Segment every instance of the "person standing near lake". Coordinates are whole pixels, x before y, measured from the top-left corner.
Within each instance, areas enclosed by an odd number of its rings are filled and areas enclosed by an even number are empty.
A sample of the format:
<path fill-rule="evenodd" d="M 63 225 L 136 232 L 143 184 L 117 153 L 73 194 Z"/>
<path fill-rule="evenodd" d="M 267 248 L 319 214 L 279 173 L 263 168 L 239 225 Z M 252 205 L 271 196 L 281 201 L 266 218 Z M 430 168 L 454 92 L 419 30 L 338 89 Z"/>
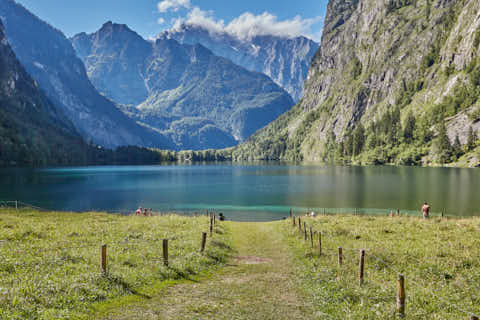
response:
<path fill-rule="evenodd" d="M 424 202 L 424 205 L 422 207 L 422 211 L 424 219 L 430 218 L 429 217 L 430 207 L 427 202 Z"/>

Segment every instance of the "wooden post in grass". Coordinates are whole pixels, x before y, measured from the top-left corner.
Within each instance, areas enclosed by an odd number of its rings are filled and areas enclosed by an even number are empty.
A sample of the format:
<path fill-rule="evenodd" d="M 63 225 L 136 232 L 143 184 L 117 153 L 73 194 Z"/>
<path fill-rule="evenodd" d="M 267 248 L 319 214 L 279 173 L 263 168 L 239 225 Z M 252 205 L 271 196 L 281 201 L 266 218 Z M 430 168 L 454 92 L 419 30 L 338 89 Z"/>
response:
<path fill-rule="evenodd" d="M 364 280 L 364 263 L 365 251 L 363 248 L 360 252 L 360 256 L 359 271 L 359 284 L 362 285 Z"/>
<path fill-rule="evenodd" d="M 298 223 L 299 229 L 299 233 L 301 233 L 301 217 L 298 217 Z"/>
<path fill-rule="evenodd" d="M 322 243 L 321 236 L 321 232 L 318 232 L 319 242 L 319 254 L 321 257 L 322 253 Z"/>
<path fill-rule="evenodd" d="M 307 233 L 306 222 L 304 222 L 304 240 L 306 241 L 308 238 Z"/>
<path fill-rule="evenodd" d="M 103 274 L 106 274 L 107 272 L 107 245 L 105 244 L 104 243 L 101 247 L 101 266 Z"/>
<path fill-rule="evenodd" d="M 405 303 L 406 297 L 404 281 L 404 275 L 400 274 L 398 274 L 397 285 L 397 311 L 400 317 L 405 317 Z"/>
<path fill-rule="evenodd" d="M 310 235 L 311 245 L 312 249 L 314 247 L 313 238 L 313 231 L 311 226 L 310 228 Z"/>
<path fill-rule="evenodd" d="M 207 234 L 206 232 L 202 232 L 202 239 L 201 246 L 201 250 L 202 254 L 204 252 L 207 238 Z"/>
<path fill-rule="evenodd" d="M 294 215 L 292 218 L 293 226 L 297 225 L 296 224 L 296 218 Z"/>
<path fill-rule="evenodd" d="M 163 255 L 164 265 L 167 266 L 168 266 L 168 239 L 163 239 Z"/>
<path fill-rule="evenodd" d="M 214 212 L 213 217 L 213 225 L 216 226 L 216 215 Z"/>
<path fill-rule="evenodd" d="M 338 263 L 341 267 L 343 261 L 342 252 L 342 247 L 338 247 Z"/>
<path fill-rule="evenodd" d="M 212 237 L 213 233 L 213 217 L 210 217 L 210 237 Z"/>
<path fill-rule="evenodd" d="M 292 209 L 290 207 L 290 218 L 292 218 Z"/>

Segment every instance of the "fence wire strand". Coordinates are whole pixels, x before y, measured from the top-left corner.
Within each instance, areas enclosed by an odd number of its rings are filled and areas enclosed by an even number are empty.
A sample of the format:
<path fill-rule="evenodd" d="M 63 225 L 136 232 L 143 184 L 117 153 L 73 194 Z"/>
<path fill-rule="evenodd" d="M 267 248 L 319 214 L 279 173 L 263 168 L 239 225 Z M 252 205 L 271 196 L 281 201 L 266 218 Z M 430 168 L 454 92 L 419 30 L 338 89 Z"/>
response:
<path fill-rule="evenodd" d="M 397 270 L 384 260 L 373 254 L 371 249 L 365 248 L 358 248 L 360 249 L 352 248 L 348 248 L 342 247 L 342 252 L 348 251 L 352 252 L 353 251 L 358 252 L 361 250 L 365 250 L 366 254 L 366 257 L 371 257 L 381 263 L 387 268 L 392 271 L 398 274 L 402 274 L 404 273 Z M 439 300 L 453 309 L 465 315 L 472 316 L 476 314 L 471 312 L 470 312 L 463 308 L 452 304 L 443 298 L 440 297 L 431 290 L 426 291 Z M 324 232 L 314 231 L 314 235 L 322 234 L 322 256 L 338 256 L 338 254 L 327 254 L 323 252 L 332 250 L 323 246 L 323 239 L 326 238 L 333 239 L 333 237 L 329 236 Z M 297 231 L 303 240 L 304 235 L 304 231 L 303 224 L 301 230 L 300 230 L 297 224 L 298 220 L 294 226 L 293 224 L 292 226 L 291 219 L 299 219 L 293 215 L 288 222 L 292 227 L 298 229 L 293 232 L 297 233 Z M 307 236 L 306 243 L 310 243 L 311 239 L 310 238 L 309 228 L 314 228 L 314 226 L 308 223 L 307 228 Z M 312 248 L 312 251 L 319 244 L 314 241 L 314 245 Z M 342 257 L 345 258 L 345 256 Z"/>

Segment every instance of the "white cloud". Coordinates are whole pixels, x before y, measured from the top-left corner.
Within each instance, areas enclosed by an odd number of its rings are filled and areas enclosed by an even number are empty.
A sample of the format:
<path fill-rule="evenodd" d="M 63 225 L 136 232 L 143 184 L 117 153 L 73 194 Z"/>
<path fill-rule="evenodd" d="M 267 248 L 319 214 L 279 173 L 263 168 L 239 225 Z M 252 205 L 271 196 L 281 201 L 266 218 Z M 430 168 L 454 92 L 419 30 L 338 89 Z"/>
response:
<path fill-rule="evenodd" d="M 309 19 L 304 19 L 298 15 L 292 19 L 286 20 L 279 20 L 277 16 L 268 12 L 259 15 L 255 15 L 249 12 L 244 13 L 227 24 L 222 20 L 217 20 L 212 11 L 205 11 L 197 7 L 193 7 L 188 13 L 186 18 L 177 18 L 173 24 L 172 31 L 179 30 L 182 24 L 197 26 L 202 27 L 211 33 L 216 34 L 226 33 L 243 40 L 248 40 L 255 36 L 270 35 L 288 37 L 295 37 L 303 35 L 315 39 L 317 35 L 312 35 L 311 29 L 313 25 L 321 21 L 321 17 Z"/>
<path fill-rule="evenodd" d="M 229 33 L 241 38 L 245 38 L 249 39 L 255 36 L 262 36 L 267 35 L 291 37 L 296 37 L 301 35 L 305 35 L 310 33 L 311 26 L 315 23 L 319 21 L 319 19 L 303 19 L 298 15 L 292 19 L 288 20 L 279 21 L 277 17 L 271 13 L 265 12 L 262 14 L 257 16 L 251 13 L 247 12 L 232 21 L 226 26 L 225 30 Z"/>
<path fill-rule="evenodd" d="M 190 9 L 191 5 L 190 0 L 163 0 L 157 4 L 158 11 L 161 13 L 165 13 L 169 11 L 173 11 L 176 12 L 182 8 Z"/>
<path fill-rule="evenodd" d="M 214 16 L 212 11 L 207 12 L 202 10 L 198 7 L 194 7 L 188 14 L 187 18 L 185 19 L 184 23 L 188 25 L 200 26 L 212 33 L 221 33 L 225 32 L 225 24 L 223 20 L 216 20 Z"/>

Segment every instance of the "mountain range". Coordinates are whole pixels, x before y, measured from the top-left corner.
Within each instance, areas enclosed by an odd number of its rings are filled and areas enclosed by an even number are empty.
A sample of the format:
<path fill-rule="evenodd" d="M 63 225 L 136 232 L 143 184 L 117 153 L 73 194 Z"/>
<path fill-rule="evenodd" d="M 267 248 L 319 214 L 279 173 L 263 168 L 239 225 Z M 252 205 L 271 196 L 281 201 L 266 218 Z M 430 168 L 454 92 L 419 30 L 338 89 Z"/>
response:
<path fill-rule="evenodd" d="M 350 1 L 344 0 L 329 0 L 321 44 L 312 61 L 301 103 L 256 134 L 234 151 L 234 159 L 271 159 L 317 161 L 339 161 L 344 163 L 425 165 L 458 162 L 468 167 L 480 164 L 480 154 L 478 136 L 480 129 L 480 2 L 473 0 L 434 1 L 430 0 L 385 1 L 367 0 Z"/>
<path fill-rule="evenodd" d="M 0 21 L 0 154 L 0 166 L 29 166 L 52 165 L 68 165 L 84 163 L 88 148 L 72 124 L 65 116 L 62 111 L 55 107 L 38 87 L 37 83 L 29 76 L 17 59 L 6 38 L 3 25 Z"/>
<path fill-rule="evenodd" d="M 83 62 L 77 56 L 69 40 L 58 30 L 38 18 L 13 0 L 0 0 L 0 16 L 3 21 L 7 38 L 16 56 L 30 76 L 35 80 L 46 95 L 55 105 L 62 109 L 65 115 L 74 125 L 77 130 L 87 142 L 109 147 L 115 147 L 123 145 L 137 145 L 168 148 L 172 146 L 167 140 L 154 131 L 140 126 L 123 114 L 112 101 L 99 94 L 88 78 Z"/>
<path fill-rule="evenodd" d="M 304 82 L 307 76 L 311 60 L 320 45 L 312 40 L 302 36 L 292 37 L 285 36 L 261 35 L 240 38 L 234 35 L 216 30 L 209 30 L 202 26 L 187 22 L 158 34 L 157 39 L 174 39 L 183 44 L 201 44 L 211 50 L 215 55 L 224 57 L 249 70 L 264 73 L 290 94 L 296 103 L 302 96 Z"/>
<path fill-rule="evenodd" d="M 125 25 L 107 22 L 96 32 L 92 34 L 81 33 L 71 39 L 78 56 L 84 61 L 90 80 L 103 95 L 121 104 L 123 112 L 137 122 L 170 138 L 178 149 L 202 149 L 231 147 L 242 141 L 292 107 L 295 104 L 287 92 L 262 73 L 249 71 L 225 58 L 214 55 L 211 51 L 199 44 L 192 45 L 182 44 L 172 39 L 158 39 L 152 42 L 144 39 Z"/>

